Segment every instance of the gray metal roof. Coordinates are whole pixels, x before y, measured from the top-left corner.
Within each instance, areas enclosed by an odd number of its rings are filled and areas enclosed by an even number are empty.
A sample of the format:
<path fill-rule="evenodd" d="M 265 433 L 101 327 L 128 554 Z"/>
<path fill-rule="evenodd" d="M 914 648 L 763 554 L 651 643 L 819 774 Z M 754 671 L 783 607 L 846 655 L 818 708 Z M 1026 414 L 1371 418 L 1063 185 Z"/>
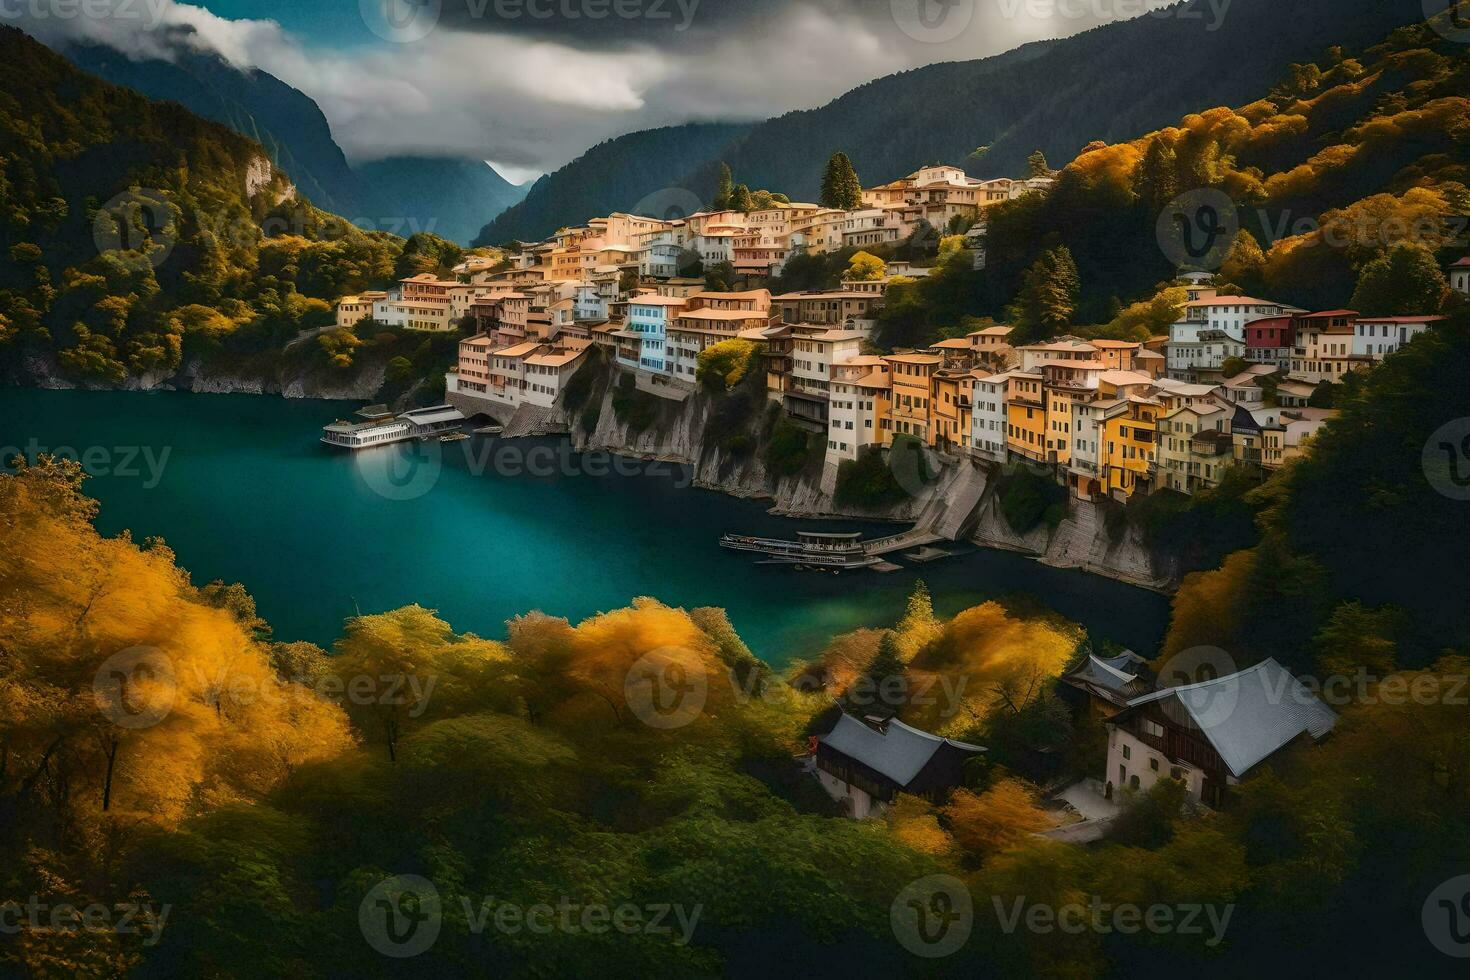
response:
<path fill-rule="evenodd" d="M 1305 732 L 1319 740 L 1334 728 L 1337 715 L 1274 659 L 1268 659 L 1252 667 L 1224 677 L 1183 686 L 1166 688 L 1128 701 L 1129 708 L 1174 697 L 1237 778 Z"/>
<path fill-rule="evenodd" d="M 940 747 L 946 744 L 965 751 L 976 753 L 985 752 L 982 747 L 926 733 L 894 719 L 887 724 L 886 733 L 881 733 L 849 715 L 843 714 L 830 733 L 819 738 L 820 742 L 868 766 L 901 786 L 906 786 L 918 775 Z"/>
<path fill-rule="evenodd" d="M 1119 693 L 1127 693 L 1128 686 L 1138 680 L 1138 675 L 1124 669 L 1129 663 L 1125 657 L 1114 658 L 1110 661 L 1089 654 L 1087 661 L 1069 676 L 1090 684 L 1100 686 Z"/>

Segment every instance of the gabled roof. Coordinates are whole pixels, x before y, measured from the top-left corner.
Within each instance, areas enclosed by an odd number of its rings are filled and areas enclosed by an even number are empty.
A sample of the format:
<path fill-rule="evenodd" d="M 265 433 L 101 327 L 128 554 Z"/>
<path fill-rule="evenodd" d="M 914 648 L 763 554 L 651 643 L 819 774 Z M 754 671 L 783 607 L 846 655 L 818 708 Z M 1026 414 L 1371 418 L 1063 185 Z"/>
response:
<path fill-rule="evenodd" d="M 1333 729 L 1337 715 L 1274 659 L 1268 659 L 1252 667 L 1226 676 L 1179 687 L 1170 687 L 1128 701 L 1128 709 L 1173 698 L 1217 752 L 1233 776 L 1238 778 L 1304 733 L 1319 740 Z"/>
<path fill-rule="evenodd" d="M 885 732 L 879 732 L 849 715 L 843 713 L 830 733 L 819 737 L 819 742 L 867 766 L 901 786 L 907 786 L 925 767 L 941 747 L 947 745 L 965 752 L 980 753 L 986 750 L 982 747 L 941 737 L 913 728 L 896 719 L 889 720 Z"/>

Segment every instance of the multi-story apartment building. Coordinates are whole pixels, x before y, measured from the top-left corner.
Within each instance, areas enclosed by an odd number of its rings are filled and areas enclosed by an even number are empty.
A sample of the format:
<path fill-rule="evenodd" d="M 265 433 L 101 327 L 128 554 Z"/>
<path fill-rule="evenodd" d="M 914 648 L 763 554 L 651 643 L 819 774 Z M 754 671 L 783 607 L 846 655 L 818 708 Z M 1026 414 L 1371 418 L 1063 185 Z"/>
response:
<path fill-rule="evenodd" d="M 890 401 L 891 378 L 888 365 L 882 357 L 869 355 L 858 355 L 833 364 L 830 398 L 827 461 L 837 463 L 856 458 L 862 450 L 871 446 L 882 446 L 891 442 Z"/>
<path fill-rule="evenodd" d="M 1290 373 L 1293 378 L 1314 382 L 1338 382 L 1358 364 L 1353 358 L 1354 326 L 1358 311 L 1346 310 L 1333 310 L 1304 315 L 1296 317 L 1296 340 L 1290 363 Z"/>
<path fill-rule="evenodd" d="M 1012 455 L 1039 462 L 1046 461 L 1046 407 L 1042 374 L 1017 369 L 1009 373 L 1006 395 L 1007 417 L 1007 450 Z"/>
<path fill-rule="evenodd" d="M 1157 421 L 1164 407 L 1158 399 L 1140 395 L 1131 395 L 1122 401 L 1122 409 L 1109 413 L 1110 406 L 1104 406 L 1101 430 L 1102 459 L 1106 474 L 1106 488 L 1109 493 L 1123 498 L 1148 489 L 1156 463 L 1157 447 Z"/>
<path fill-rule="evenodd" d="M 971 446 L 974 454 L 981 459 L 1004 463 L 1007 458 L 1007 439 L 1008 425 L 1006 395 L 1012 372 L 989 374 L 977 369 L 972 394 Z"/>
<path fill-rule="evenodd" d="M 1276 302 L 1242 296 L 1217 296 L 1213 287 L 1193 287 L 1190 292 L 1199 297 L 1186 303 L 1184 319 L 1172 325 L 1166 347 L 1166 369 L 1169 377 L 1181 380 L 1199 380 L 1203 376 L 1218 376 L 1226 360 L 1245 355 L 1245 331 L 1248 324 L 1267 317 L 1278 317 L 1294 312 Z"/>
<path fill-rule="evenodd" d="M 1230 424 L 1234 413 L 1219 404 L 1208 403 L 1199 405 L 1183 405 L 1161 416 L 1158 423 L 1158 466 L 1156 486 L 1187 493 L 1217 485 L 1225 467 L 1233 463 L 1234 451 Z"/>
<path fill-rule="evenodd" d="M 1294 317 L 1283 315 L 1256 319 L 1245 326 L 1245 346 L 1244 359 L 1252 363 L 1267 365 L 1285 370 L 1290 367 L 1291 354 L 1295 338 Z"/>
<path fill-rule="evenodd" d="M 848 290 L 822 290 L 778 295 L 772 299 L 782 322 L 841 326 L 847 329 L 869 330 L 874 322 L 875 310 L 882 300 L 881 294 Z"/>
<path fill-rule="evenodd" d="M 636 346 L 636 360 L 628 356 L 629 349 L 620 343 L 617 350 L 617 361 L 625 367 L 666 375 L 672 373 L 672 359 L 668 346 L 668 329 L 673 319 L 686 304 L 686 299 L 644 293 L 629 298 L 625 331 L 634 335 L 638 342 Z"/>
<path fill-rule="evenodd" d="M 668 349 L 672 357 L 672 377 L 691 385 L 696 381 L 698 356 L 702 351 L 722 341 L 735 338 L 743 333 L 762 330 L 772 325 L 771 298 L 767 289 L 733 293 L 697 292 L 687 298 L 685 307 L 676 310 L 668 327 Z"/>
<path fill-rule="evenodd" d="M 831 394 L 834 365 L 859 356 L 864 334 L 837 329 L 795 327 L 792 331 L 789 374 L 784 390 L 784 403 L 788 413 L 796 417 L 819 423 L 825 427 L 829 424 Z"/>
<path fill-rule="evenodd" d="M 1378 363 L 1430 329 L 1433 324 L 1445 320 L 1444 316 L 1391 316 L 1387 317 L 1358 317 L 1354 323 L 1351 353 L 1353 358 L 1365 363 Z"/>
<path fill-rule="evenodd" d="M 884 356 L 890 367 L 892 381 L 890 413 L 894 435 L 914 435 L 927 445 L 935 444 L 931 408 L 934 373 L 942 367 L 943 359 L 938 355 L 923 353 L 901 353 Z"/>

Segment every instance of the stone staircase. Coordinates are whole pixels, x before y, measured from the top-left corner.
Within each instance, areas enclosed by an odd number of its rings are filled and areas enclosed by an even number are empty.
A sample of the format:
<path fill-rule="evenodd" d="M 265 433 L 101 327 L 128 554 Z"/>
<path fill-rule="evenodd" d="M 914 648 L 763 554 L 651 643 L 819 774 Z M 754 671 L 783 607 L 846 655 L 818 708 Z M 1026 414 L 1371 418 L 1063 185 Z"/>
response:
<path fill-rule="evenodd" d="M 567 432 L 567 426 L 559 410 L 526 404 L 521 404 L 504 427 L 503 438 L 511 438 Z"/>
<path fill-rule="evenodd" d="M 987 473 L 966 459 L 958 463 L 960 470 L 959 474 L 946 490 L 940 502 L 942 510 L 935 518 L 933 524 L 926 524 L 922 518 L 919 527 L 929 526 L 943 539 L 953 541 L 962 539 L 974 524 L 977 510 L 988 486 Z"/>

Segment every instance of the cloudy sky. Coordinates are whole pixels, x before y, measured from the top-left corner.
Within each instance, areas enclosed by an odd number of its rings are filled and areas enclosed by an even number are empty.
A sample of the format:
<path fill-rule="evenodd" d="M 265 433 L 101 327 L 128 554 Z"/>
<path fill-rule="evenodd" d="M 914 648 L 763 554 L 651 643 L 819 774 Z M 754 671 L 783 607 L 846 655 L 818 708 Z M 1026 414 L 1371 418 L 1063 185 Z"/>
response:
<path fill-rule="evenodd" d="M 79 0 L 33 0 L 0 0 L 0 21 L 13 22 L 53 45 L 74 37 L 104 43 L 135 57 L 168 57 L 182 45 L 214 50 L 238 66 L 260 67 L 307 93 L 322 106 L 342 147 L 356 163 L 402 153 L 484 157 L 516 181 L 557 168 L 597 142 L 626 132 L 685 121 L 760 119 L 792 109 L 815 107 L 872 78 L 935 62 L 985 57 L 1033 40 L 1069 35 L 1112 19 L 1134 16 L 1164 0 L 199 0 L 197 6 L 171 0 Z"/>

